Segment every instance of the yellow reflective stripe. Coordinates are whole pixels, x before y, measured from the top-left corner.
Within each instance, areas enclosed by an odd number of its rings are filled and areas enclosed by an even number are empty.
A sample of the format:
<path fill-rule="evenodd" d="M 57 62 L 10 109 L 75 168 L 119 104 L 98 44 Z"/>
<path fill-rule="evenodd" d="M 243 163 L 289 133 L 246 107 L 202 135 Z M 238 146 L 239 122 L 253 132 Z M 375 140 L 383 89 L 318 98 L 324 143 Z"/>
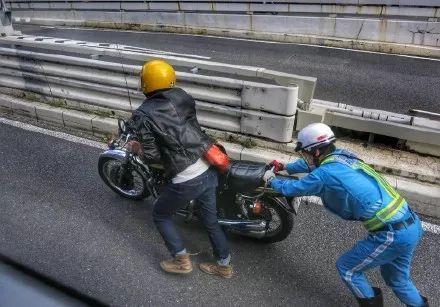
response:
<path fill-rule="evenodd" d="M 365 163 L 359 162 L 359 168 L 360 168 L 375 179 L 388 193 L 391 197 L 396 198 L 394 197 L 399 197 L 399 195 L 391 185 L 380 175 L 371 167 Z"/>
<path fill-rule="evenodd" d="M 337 157 L 332 156 L 328 157 L 323 161 L 319 164 L 322 165 L 333 161 L 337 159 L 335 158 Z"/>
<path fill-rule="evenodd" d="M 401 198 L 394 199 L 386 206 L 377 212 L 376 213 L 373 217 L 363 222 L 366 227 L 373 223 L 377 220 L 381 221 L 383 220 L 387 220 L 385 219 L 389 214 L 389 210 L 395 211 L 394 210 L 394 205 L 399 202 L 402 198 L 400 197 Z"/>
<path fill-rule="evenodd" d="M 384 225 L 384 221 L 385 222 L 395 215 L 397 211 L 401 209 L 405 203 L 405 199 L 401 197 L 397 198 L 399 199 L 394 200 L 382 210 L 380 210 L 378 214 L 372 218 L 368 220 L 363 222 L 363 223 L 367 230 L 372 231 L 373 231 L 379 228 Z"/>

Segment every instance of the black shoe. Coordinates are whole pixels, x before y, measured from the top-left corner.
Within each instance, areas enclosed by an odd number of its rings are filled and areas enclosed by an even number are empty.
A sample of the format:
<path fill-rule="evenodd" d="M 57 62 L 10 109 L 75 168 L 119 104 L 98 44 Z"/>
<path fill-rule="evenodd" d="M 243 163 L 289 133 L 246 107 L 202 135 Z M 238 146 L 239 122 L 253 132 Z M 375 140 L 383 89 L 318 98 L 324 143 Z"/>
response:
<path fill-rule="evenodd" d="M 375 296 L 371 298 L 356 298 L 358 302 L 360 307 L 383 307 L 383 299 L 382 292 L 380 288 L 373 287 L 374 292 Z"/>

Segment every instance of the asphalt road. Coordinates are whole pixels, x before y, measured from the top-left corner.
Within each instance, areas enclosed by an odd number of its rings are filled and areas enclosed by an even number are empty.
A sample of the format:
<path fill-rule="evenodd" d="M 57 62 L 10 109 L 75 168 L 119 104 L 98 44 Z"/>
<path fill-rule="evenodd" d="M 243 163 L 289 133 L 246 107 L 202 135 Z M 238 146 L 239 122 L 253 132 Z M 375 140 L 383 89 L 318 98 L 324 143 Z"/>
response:
<path fill-rule="evenodd" d="M 413 108 L 440 113 L 440 61 L 383 54 L 378 54 L 291 44 L 269 43 L 255 41 L 226 39 L 211 37 L 160 33 L 104 31 L 89 29 L 73 29 L 51 28 L 25 25 L 16 27 L 26 34 L 91 41 L 115 43 L 179 53 L 192 54 L 210 57 L 214 61 L 242 65 L 256 66 L 301 75 L 317 77 L 318 81 L 315 93 L 315 98 L 369 108 L 380 109 L 401 113 L 407 113 L 409 109 Z"/>
<path fill-rule="evenodd" d="M 335 264 L 337 256 L 366 234 L 359 224 L 341 221 L 318 206 L 302 206 L 292 233 L 285 241 L 268 246 L 234 236 L 230 237 L 235 275 L 231 280 L 225 280 L 207 275 L 196 268 L 189 276 L 167 275 L 160 270 L 159 262 L 169 256 L 151 220 L 151 205 L 150 201 L 136 202 L 122 199 L 103 184 L 98 176 L 96 164 L 100 149 L 35 132 L 24 130 L 0 123 L 0 253 L 67 286 L 114 306 L 350 306 L 356 303 L 337 275 Z M 423 294 L 430 298 L 432 306 L 440 306 L 440 270 L 439 235 L 427 232 L 416 253 L 413 268 L 413 279 Z M 210 258 L 211 252 L 207 236 L 198 223 L 187 224 L 177 220 L 191 252 L 202 252 L 193 258 L 196 264 Z M 380 279 L 379 272 L 375 271 L 368 275 L 371 281 L 385 290 L 386 306 L 400 306 L 391 292 Z"/>

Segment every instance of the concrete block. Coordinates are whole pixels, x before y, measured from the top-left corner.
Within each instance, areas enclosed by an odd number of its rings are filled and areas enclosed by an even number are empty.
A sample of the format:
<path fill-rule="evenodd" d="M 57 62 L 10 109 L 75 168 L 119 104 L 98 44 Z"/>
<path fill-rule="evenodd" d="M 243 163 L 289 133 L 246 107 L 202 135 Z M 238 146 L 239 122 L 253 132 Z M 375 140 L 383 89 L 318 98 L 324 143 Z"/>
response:
<path fill-rule="evenodd" d="M 225 147 L 227 153 L 230 158 L 235 160 L 239 160 L 241 159 L 241 155 L 243 148 L 243 146 L 238 144 L 221 141 L 222 142 L 218 142 Z"/>
<path fill-rule="evenodd" d="M 289 7 L 289 12 L 294 13 L 321 13 L 322 11 L 322 7 L 321 5 L 309 4 L 311 5 L 305 4 L 290 4 Z"/>
<path fill-rule="evenodd" d="M 29 117 L 35 118 L 36 116 L 35 104 L 28 102 L 17 100 L 13 99 L 15 100 L 12 100 L 12 105 L 13 113 L 20 115 L 23 115 Z"/>
<path fill-rule="evenodd" d="M 240 120 L 241 126 L 241 133 L 248 134 L 256 136 L 263 137 L 279 142 L 290 142 L 292 139 L 293 127 L 294 129 L 295 116 L 283 116 L 253 111 L 243 110 L 242 116 Z"/>
<path fill-rule="evenodd" d="M 417 117 L 413 117 L 412 125 L 415 126 L 423 127 L 438 130 L 440 130 L 440 121 L 436 120 L 426 119 L 428 118 Z"/>
<path fill-rule="evenodd" d="M 245 83 L 245 84 L 241 93 L 242 97 L 242 108 L 259 110 L 282 115 L 293 116 L 296 112 L 297 101 L 298 95 L 298 86 L 287 87 L 253 86 Z"/>
<path fill-rule="evenodd" d="M 358 0 L 358 4 L 361 5 L 388 5 L 386 6 L 395 5 L 399 5 L 400 0 Z"/>
<path fill-rule="evenodd" d="M 30 3 L 29 1 L 29 7 L 32 9 L 49 9 L 50 7 L 49 3 L 47 2 L 35 2 L 31 1 Z"/>
<path fill-rule="evenodd" d="M 80 17 L 80 13 L 79 13 L 75 11 L 67 11 L 61 10 L 59 11 L 34 11 L 33 10 L 31 14 L 25 12 L 21 17 L 27 18 L 32 17 L 32 21 L 35 22 L 34 18 L 35 19 L 42 19 L 41 24 L 47 25 L 51 25 L 50 21 L 47 20 L 54 19 L 64 21 L 78 19 L 83 19 L 81 18 Z M 19 16 L 17 13 L 20 13 L 20 10 L 13 14 Z M 24 21 L 26 20 L 22 20 L 22 22 Z"/>
<path fill-rule="evenodd" d="M 384 41 L 390 42 L 394 42 L 404 44 L 417 44 L 420 43 L 415 41 L 416 37 L 416 33 L 421 33 L 419 31 L 426 32 L 427 28 L 427 22 L 413 21 L 404 21 L 390 20 L 386 22 L 386 29 L 383 31 L 385 35 Z"/>
<path fill-rule="evenodd" d="M 132 12 L 134 11 L 127 12 L 127 11 L 122 14 L 121 15 L 121 22 L 131 24 L 155 24 L 155 20 L 154 18 L 148 19 L 147 16 L 150 16 L 143 12 Z"/>
<path fill-rule="evenodd" d="M 274 4 L 270 3 L 262 4 L 250 3 L 250 11 L 255 12 L 288 12 L 289 10 L 289 5 L 287 4 Z"/>
<path fill-rule="evenodd" d="M 363 19 L 339 18 L 338 17 L 335 21 L 335 28 L 333 36 L 347 38 L 352 38 L 357 39 L 357 38 L 359 34 L 362 29 L 364 21 Z"/>
<path fill-rule="evenodd" d="M 180 2 L 180 4 L 179 6 L 181 11 L 212 11 L 212 7 L 213 8 L 211 3 L 190 2 L 189 2 Z"/>
<path fill-rule="evenodd" d="M 346 6 L 355 4 L 356 5 L 358 4 L 358 0 L 320 0 L 320 3 L 323 4 L 329 3 L 332 4 L 340 4 L 340 6 Z"/>
<path fill-rule="evenodd" d="M 72 1 L 71 4 L 73 9 L 80 10 L 101 10 L 105 7 L 105 10 L 119 10 L 120 8 L 120 2 L 82 2 Z"/>
<path fill-rule="evenodd" d="M 297 16 L 279 16 L 257 15 L 252 15 L 252 30 L 264 32 L 287 33 L 310 35 L 321 35 L 330 36 L 332 35 L 335 24 L 334 18 L 311 17 Z"/>
<path fill-rule="evenodd" d="M 412 150 L 419 153 L 429 154 L 435 156 L 440 157 L 440 144 L 438 145 L 427 144 L 413 141 L 407 141 L 405 145 L 406 145 L 408 149 Z"/>
<path fill-rule="evenodd" d="M 87 131 L 93 131 L 92 120 L 96 117 L 98 117 L 96 115 L 88 114 L 83 112 L 72 110 L 65 110 L 63 113 L 63 121 L 65 126 L 67 127 L 78 128 Z"/>
<path fill-rule="evenodd" d="M 436 33 L 425 33 L 423 37 L 422 44 L 422 45 L 429 46 L 440 47 L 440 33 L 438 30 L 434 30 L 432 31 Z M 436 28 L 440 29 L 440 26 Z M 439 11 L 440 13 L 440 10 Z M 435 32 L 436 31 L 438 32 Z"/>
<path fill-rule="evenodd" d="M 148 15 L 152 15 L 153 18 L 154 16 L 155 23 L 161 25 L 177 25 L 181 26 L 185 25 L 186 15 L 185 13 L 172 13 L 159 12 L 155 13 L 148 13 Z"/>
<path fill-rule="evenodd" d="M 436 145 L 440 144 L 440 132 L 435 130 L 419 127 L 383 121 L 367 119 L 366 118 L 328 111 L 325 114 L 323 122 L 329 125 L 349 129 L 356 131 L 370 132 L 383 135 L 394 137 L 405 140 L 425 143 L 427 144 Z"/>
<path fill-rule="evenodd" d="M 439 4 L 438 0 L 416 0 L 418 1 L 410 0 L 399 0 L 399 2 L 398 4 L 402 6 L 423 6 L 434 7 L 438 7 L 439 5 Z"/>
<path fill-rule="evenodd" d="M 397 188 L 402 195 L 416 211 L 421 213 L 435 217 L 440 217 L 440 188 L 436 185 L 428 184 L 424 184 L 399 178 L 397 180 Z"/>
<path fill-rule="evenodd" d="M 358 6 L 348 5 L 322 5 L 321 4 L 320 9 L 317 13 L 328 14 L 354 14 L 352 15 L 358 14 L 359 7 Z"/>
<path fill-rule="evenodd" d="M 118 134 L 118 129 L 117 120 L 118 119 L 98 117 L 98 116 L 92 119 L 92 127 L 93 133 L 94 135 L 113 134 Z"/>
<path fill-rule="evenodd" d="M 57 123 L 55 124 L 63 125 L 63 109 L 59 108 L 52 107 L 48 105 L 41 104 L 37 104 L 35 107 L 37 119 L 39 121 Z"/>
<path fill-rule="evenodd" d="M 235 12 L 239 11 L 244 12 L 248 12 L 249 10 L 249 4 L 247 3 L 223 3 L 217 2 L 219 3 L 213 3 L 213 10 L 221 12 L 222 11 L 230 11 Z"/>
<path fill-rule="evenodd" d="M 92 21 L 113 22 L 120 22 L 121 20 L 121 12 L 115 12 L 97 11 L 99 10 L 91 11 L 81 11 L 78 10 L 74 11 L 75 16 L 74 19 L 79 20 Z"/>
<path fill-rule="evenodd" d="M 436 10 L 435 8 L 425 7 L 411 7 L 391 6 L 383 6 L 383 12 L 382 10 L 383 15 L 398 16 L 403 16 L 424 17 L 435 17 Z"/>
<path fill-rule="evenodd" d="M 67 2 L 51 2 L 49 3 L 50 9 L 71 9 L 71 4 Z"/>
<path fill-rule="evenodd" d="M 188 26 L 200 27 L 217 28 L 225 29 L 244 30 L 250 30 L 250 20 L 251 16 L 246 15 L 228 14 L 217 14 L 185 13 L 185 25 Z"/>
<path fill-rule="evenodd" d="M 168 2 L 170 3 L 162 2 L 151 2 L 149 3 L 151 11 L 152 10 L 173 10 L 177 11 L 179 10 L 179 6 L 177 2 Z"/>
<path fill-rule="evenodd" d="M 312 123 L 322 122 L 322 115 L 320 114 L 315 113 L 298 109 L 297 112 L 297 120 L 295 130 L 298 131 L 302 129 L 306 126 Z"/>
<path fill-rule="evenodd" d="M 148 4 L 144 2 L 138 3 L 140 2 L 133 2 L 121 1 L 121 9 L 124 10 L 148 10 L 149 8 Z"/>
<path fill-rule="evenodd" d="M 284 163 L 290 160 L 290 155 L 285 154 L 275 151 L 266 149 L 256 148 L 243 148 L 241 155 L 241 160 L 269 163 L 274 160 L 277 160 Z"/>
<path fill-rule="evenodd" d="M 378 20 L 364 20 L 362 27 L 357 36 L 357 39 L 364 40 L 383 41 L 386 39 L 384 30 L 386 29 L 384 22 L 382 22 Z"/>

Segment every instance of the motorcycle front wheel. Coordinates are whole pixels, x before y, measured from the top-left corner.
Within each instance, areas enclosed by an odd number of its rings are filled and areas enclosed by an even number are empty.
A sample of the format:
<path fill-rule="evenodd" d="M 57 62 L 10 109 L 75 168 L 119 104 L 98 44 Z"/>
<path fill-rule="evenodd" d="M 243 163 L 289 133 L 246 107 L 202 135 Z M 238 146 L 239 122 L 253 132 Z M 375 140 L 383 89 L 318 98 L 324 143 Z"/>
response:
<path fill-rule="evenodd" d="M 130 165 L 124 166 L 123 161 L 111 157 L 99 158 L 98 167 L 99 175 L 106 185 L 118 194 L 126 198 L 134 200 L 142 200 L 150 195 L 149 191 L 147 188 L 147 180 L 144 175 L 137 169 Z M 129 167 L 126 169 L 122 169 L 125 167 Z"/>

